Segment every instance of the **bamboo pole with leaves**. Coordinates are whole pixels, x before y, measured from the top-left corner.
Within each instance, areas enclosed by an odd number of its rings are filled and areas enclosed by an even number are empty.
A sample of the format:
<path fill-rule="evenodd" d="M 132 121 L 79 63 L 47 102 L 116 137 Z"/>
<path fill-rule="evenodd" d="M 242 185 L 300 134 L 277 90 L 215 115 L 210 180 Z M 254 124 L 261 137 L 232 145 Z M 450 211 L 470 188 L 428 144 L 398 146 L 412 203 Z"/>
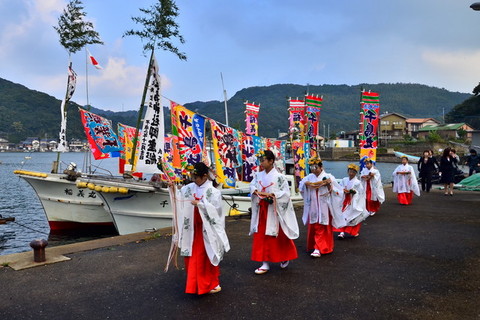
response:
<path fill-rule="evenodd" d="M 87 45 L 90 44 L 103 44 L 99 37 L 99 33 L 94 30 L 92 22 L 87 21 L 85 20 L 86 14 L 81 0 L 71 0 L 63 11 L 63 13 L 58 20 L 58 26 L 53 27 L 57 32 L 59 36 L 59 43 L 67 50 L 69 58 L 69 69 L 72 66 L 71 55 L 79 51 Z M 66 119 L 69 93 L 68 95 L 69 88 L 67 88 L 67 92 L 65 98 L 65 104 L 62 116 Z M 60 151 L 57 154 L 57 160 L 52 171 L 57 174 L 60 157 Z"/>
<path fill-rule="evenodd" d="M 143 46 L 143 52 L 145 56 L 147 51 L 151 51 L 150 60 L 138 116 L 135 135 L 133 139 L 133 146 L 132 155 L 129 161 L 133 168 L 141 120 L 143 116 L 146 96 L 149 80 L 151 76 L 150 71 L 155 48 L 174 53 L 181 60 L 187 60 L 186 54 L 182 52 L 172 43 L 172 39 L 177 38 L 181 44 L 186 43 L 179 31 L 179 27 L 175 20 L 179 15 L 178 8 L 173 0 L 159 0 L 148 9 L 141 8 L 139 10 L 146 16 L 140 17 L 134 17 L 130 18 L 137 24 L 139 24 L 144 28 L 140 30 L 135 30 L 131 29 L 125 32 L 122 36 L 137 36 L 146 43 Z"/>

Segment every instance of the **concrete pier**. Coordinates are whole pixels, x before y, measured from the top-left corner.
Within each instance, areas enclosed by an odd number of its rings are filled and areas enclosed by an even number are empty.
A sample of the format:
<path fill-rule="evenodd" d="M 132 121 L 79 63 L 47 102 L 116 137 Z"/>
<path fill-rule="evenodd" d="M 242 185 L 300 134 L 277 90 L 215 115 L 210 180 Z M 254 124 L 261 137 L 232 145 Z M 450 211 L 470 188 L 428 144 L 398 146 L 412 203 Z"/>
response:
<path fill-rule="evenodd" d="M 67 261 L 14 271 L 12 267 L 21 264 L 21 254 L 0 257 L 0 319 L 344 319 L 480 319 L 480 193 L 457 191 L 453 197 L 443 195 L 438 189 L 414 198 L 412 206 L 400 206 L 390 188 L 386 188 L 387 201 L 376 215 L 367 219 L 362 227 L 359 237 L 335 241 L 335 252 L 313 260 L 305 251 L 306 228 L 301 224 L 301 237 L 296 240 L 299 256 L 283 271 L 275 263 L 265 275 L 255 275 L 253 271 L 260 263 L 250 261 L 251 239 L 248 234 L 250 220 L 228 218 L 227 231 L 232 249 L 221 264 L 221 292 L 214 295 L 197 296 L 185 294 L 185 272 L 172 267 L 168 273 L 163 273 L 170 244 L 170 235 L 165 232 L 155 238 L 148 234 L 139 234 L 98 240 L 67 246 L 46 249 L 47 263 L 50 256 L 65 257 Z M 297 215 L 300 219 L 302 208 L 298 206 Z M 179 265 L 183 268 L 183 258 L 178 257 Z M 32 259 L 32 253 L 28 251 L 26 259 Z"/>

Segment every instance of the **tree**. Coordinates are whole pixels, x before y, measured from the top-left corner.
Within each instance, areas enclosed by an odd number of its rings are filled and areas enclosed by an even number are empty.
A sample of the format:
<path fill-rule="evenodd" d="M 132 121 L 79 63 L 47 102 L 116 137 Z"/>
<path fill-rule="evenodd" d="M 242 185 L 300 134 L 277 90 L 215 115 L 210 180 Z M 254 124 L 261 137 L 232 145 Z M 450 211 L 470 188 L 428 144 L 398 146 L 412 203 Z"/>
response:
<path fill-rule="evenodd" d="M 472 93 L 476 96 L 478 96 L 480 93 L 480 83 L 473 89 Z"/>
<path fill-rule="evenodd" d="M 99 37 L 99 34 L 94 30 L 92 22 L 84 21 L 86 14 L 83 10 L 82 2 L 79 0 L 71 0 L 58 20 L 58 26 L 54 26 L 54 28 L 59 34 L 61 45 L 68 51 L 69 56 L 80 50 L 88 44 L 103 44 Z"/>
<path fill-rule="evenodd" d="M 179 15 L 177 6 L 173 0 L 157 0 L 159 1 L 148 9 L 139 8 L 139 10 L 147 16 L 145 17 L 132 17 L 132 19 L 135 23 L 143 25 L 143 30 L 134 30 L 132 29 L 125 32 L 123 36 L 139 36 L 141 39 L 146 41 L 143 47 L 143 52 L 145 52 L 159 48 L 166 51 L 169 51 L 177 55 L 180 60 L 186 60 L 187 58 L 185 54 L 179 51 L 179 49 L 173 45 L 170 39 L 177 38 L 180 43 L 186 43 L 183 37 L 179 32 L 179 27 L 175 20 L 175 18 Z"/>

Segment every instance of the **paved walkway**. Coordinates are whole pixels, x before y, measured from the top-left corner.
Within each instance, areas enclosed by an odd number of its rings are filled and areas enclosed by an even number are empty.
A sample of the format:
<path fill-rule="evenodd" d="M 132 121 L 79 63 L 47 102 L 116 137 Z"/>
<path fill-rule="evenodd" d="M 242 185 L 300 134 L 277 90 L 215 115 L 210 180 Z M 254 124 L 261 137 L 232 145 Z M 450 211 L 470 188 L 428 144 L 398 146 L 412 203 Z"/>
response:
<path fill-rule="evenodd" d="M 0 267 L 0 319 L 259 319 L 480 319 L 480 193 L 459 191 L 452 197 L 444 197 L 439 189 L 414 199 L 414 205 L 405 207 L 398 204 L 390 189 L 386 188 L 387 200 L 379 213 L 365 222 L 357 239 L 336 240 L 334 253 L 314 260 L 305 252 L 305 227 L 301 227 L 301 236 L 296 242 L 300 257 L 291 263 L 287 270 L 282 270 L 275 264 L 265 276 L 252 273 L 259 263 L 250 261 L 251 238 L 247 236 L 249 225 L 249 219 L 228 219 L 227 230 L 232 248 L 221 265 L 221 283 L 224 291 L 215 295 L 195 296 L 184 293 L 185 272 L 173 268 L 167 273 L 163 272 L 170 243 L 168 234 L 145 242 L 145 236 L 113 240 L 103 248 L 86 244 L 87 251 L 66 254 L 72 260 L 14 272 L 10 267 Z M 300 218 L 301 207 L 296 210 Z"/>

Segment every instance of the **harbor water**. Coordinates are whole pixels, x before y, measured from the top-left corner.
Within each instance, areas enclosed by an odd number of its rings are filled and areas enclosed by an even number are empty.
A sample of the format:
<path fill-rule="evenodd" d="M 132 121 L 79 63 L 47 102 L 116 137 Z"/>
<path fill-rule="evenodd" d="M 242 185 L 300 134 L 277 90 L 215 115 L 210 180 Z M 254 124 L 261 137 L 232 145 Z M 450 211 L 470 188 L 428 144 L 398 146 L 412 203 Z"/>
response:
<path fill-rule="evenodd" d="M 115 235 L 114 230 L 84 230 L 72 232 L 51 234 L 43 208 L 33 188 L 24 180 L 13 174 L 14 170 L 27 170 L 45 172 L 51 172 L 53 161 L 57 159 L 57 154 L 49 152 L 18 153 L 0 152 L 0 182 L 2 186 L 0 190 L 0 214 L 3 218 L 13 217 L 16 221 L 0 225 L 0 255 L 27 251 L 31 249 L 29 244 L 32 240 L 41 238 L 49 240 L 49 246 L 88 240 L 94 238 Z M 84 153 L 73 152 L 61 154 L 61 172 L 71 162 L 76 163 L 78 169 L 85 172 L 87 168 L 82 168 L 86 156 Z M 324 161 L 324 170 L 338 178 L 346 177 L 346 167 L 349 162 L 341 161 Z M 105 159 L 100 161 L 93 160 L 93 170 L 99 170 L 99 173 L 105 174 L 105 169 L 114 174 L 117 173 L 118 159 Z M 381 171 L 383 184 L 391 183 L 391 175 L 394 169 L 399 164 L 391 163 L 378 163 L 377 168 Z M 104 169 L 100 171 L 97 167 Z"/>

